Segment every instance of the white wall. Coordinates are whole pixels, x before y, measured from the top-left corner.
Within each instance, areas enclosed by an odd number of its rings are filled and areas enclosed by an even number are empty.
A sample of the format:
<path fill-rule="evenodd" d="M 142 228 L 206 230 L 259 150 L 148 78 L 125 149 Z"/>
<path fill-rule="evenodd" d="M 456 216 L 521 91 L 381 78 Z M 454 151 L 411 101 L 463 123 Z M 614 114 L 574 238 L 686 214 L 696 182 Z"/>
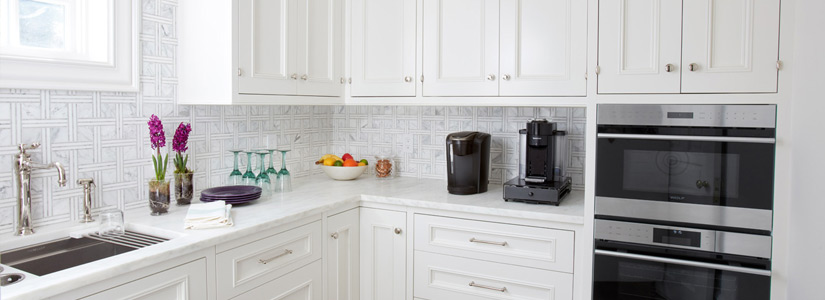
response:
<path fill-rule="evenodd" d="M 794 57 L 793 89 L 792 94 L 793 102 L 792 171 L 791 182 L 792 192 L 789 235 L 790 235 L 789 252 L 788 299 L 822 299 L 825 294 L 823 289 L 825 265 L 825 199 L 822 195 L 825 182 L 825 139 L 823 115 L 825 111 L 825 99 L 822 86 L 825 81 L 825 35 L 822 31 L 825 27 L 825 1 L 817 0 L 799 0 L 796 5 Z"/>

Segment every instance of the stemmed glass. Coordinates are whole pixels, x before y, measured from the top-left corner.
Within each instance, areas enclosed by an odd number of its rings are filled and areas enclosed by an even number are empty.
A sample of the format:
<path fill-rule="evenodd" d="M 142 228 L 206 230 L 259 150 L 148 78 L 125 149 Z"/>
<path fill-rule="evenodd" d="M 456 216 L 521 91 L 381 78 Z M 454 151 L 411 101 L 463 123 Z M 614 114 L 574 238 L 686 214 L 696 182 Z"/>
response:
<path fill-rule="evenodd" d="M 276 150 L 282 153 L 282 167 L 278 174 L 277 181 L 277 188 L 282 192 L 291 192 L 291 180 L 289 171 L 286 168 L 286 161 L 285 159 L 286 153 L 291 150 Z"/>
<path fill-rule="evenodd" d="M 270 178 L 267 173 L 269 173 L 265 169 L 265 157 L 267 153 L 266 151 L 260 151 L 256 153 L 260 155 L 260 171 L 258 175 L 255 180 L 255 185 L 261 188 L 263 195 L 269 195 L 271 187 L 271 182 Z"/>
<path fill-rule="evenodd" d="M 252 170 L 252 155 L 256 152 L 252 151 L 244 151 L 247 155 L 248 159 L 248 163 L 246 172 L 242 175 L 244 185 L 255 185 L 256 177 Z"/>
<path fill-rule="evenodd" d="M 269 167 L 266 171 L 270 177 L 271 179 L 274 175 L 277 179 L 278 172 L 279 171 L 275 169 L 273 165 L 274 163 L 274 151 L 277 151 L 277 149 L 267 149 L 264 151 L 268 151 L 268 152 L 270 156 L 270 162 Z"/>
<path fill-rule="evenodd" d="M 241 185 L 242 183 L 242 178 L 243 174 L 239 171 L 239 166 L 238 161 L 239 163 L 238 154 L 243 150 L 229 150 L 230 153 L 231 151 L 234 155 L 234 168 L 232 172 L 230 173 L 228 183 L 230 185 Z"/>

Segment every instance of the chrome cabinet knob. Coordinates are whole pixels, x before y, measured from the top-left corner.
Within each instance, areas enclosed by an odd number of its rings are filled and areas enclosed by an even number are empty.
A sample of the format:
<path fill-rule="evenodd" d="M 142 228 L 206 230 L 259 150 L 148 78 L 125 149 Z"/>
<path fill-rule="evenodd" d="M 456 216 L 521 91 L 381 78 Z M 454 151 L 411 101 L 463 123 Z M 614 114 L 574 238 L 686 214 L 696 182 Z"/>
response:
<path fill-rule="evenodd" d="M 332 233 L 331 236 L 330 234 L 331 238 L 336 239 L 338 239 L 339 235 L 337 232 Z"/>
<path fill-rule="evenodd" d="M 395 234 L 400 235 L 402 233 L 402 229 L 400 228 L 395 228 L 394 231 Z"/>
<path fill-rule="evenodd" d="M 408 82 L 412 82 L 412 77 L 410 76 L 406 76 L 404 79 L 404 81 L 410 83 Z"/>
<path fill-rule="evenodd" d="M 502 77 L 502 79 L 506 80 L 504 81 L 509 81 L 511 78 L 512 77 L 508 74 L 504 74 Z"/>
<path fill-rule="evenodd" d="M 289 77 L 294 80 L 297 80 L 298 76 L 298 75 L 294 73 L 295 74 L 293 74 Z"/>
<path fill-rule="evenodd" d="M 308 79 L 308 75 L 306 74 L 305 74 L 301 76 L 301 79 L 305 81 Z"/>
<path fill-rule="evenodd" d="M 689 70 L 692 72 L 698 70 L 699 67 L 698 64 L 694 63 L 690 63 L 689 66 Z"/>
<path fill-rule="evenodd" d="M 672 72 L 674 70 L 674 66 L 671 64 L 666 64 L 665 69 L 666 72 Z"/>
<path fill-rule="evenodd" d="M 496 79 L 496 76 L 493 74 L 488 75 L 486 78 L 488 79 L 486 80 L 493 81 Z"/>

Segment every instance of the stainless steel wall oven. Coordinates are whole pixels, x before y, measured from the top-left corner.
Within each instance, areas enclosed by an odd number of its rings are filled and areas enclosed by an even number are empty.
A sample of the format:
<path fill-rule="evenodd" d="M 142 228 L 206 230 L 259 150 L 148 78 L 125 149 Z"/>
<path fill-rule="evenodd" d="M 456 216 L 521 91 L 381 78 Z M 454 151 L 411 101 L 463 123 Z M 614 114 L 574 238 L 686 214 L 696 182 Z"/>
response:
<path fill-rule="evenodd" d="M 597 112 L 597 146 L 595 214 L 594 299 L 769 299 L 772 218 L 776 129 L 776 105 L 629 105 L 609 104 L 599 106 Z"/>

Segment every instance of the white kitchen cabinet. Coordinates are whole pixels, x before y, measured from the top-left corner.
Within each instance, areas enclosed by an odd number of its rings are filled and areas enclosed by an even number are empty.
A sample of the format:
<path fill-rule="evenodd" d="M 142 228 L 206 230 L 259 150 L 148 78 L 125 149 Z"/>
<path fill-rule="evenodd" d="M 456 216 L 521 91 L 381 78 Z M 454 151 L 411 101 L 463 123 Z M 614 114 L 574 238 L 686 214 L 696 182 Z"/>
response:
<path fill-rule="evenodd" d="M 234 298 L 236 300 L 251 300 L 266 299 L 289 300 L 319 300 L 323 299 L 323 266 L 321 261 L 316 261 L 310 264 L 279 278 L 266 283 L 240 295 Z"/>
<path fill-rule="evenodd" d="M 716 1 L 706 0 L 700 1 L 683 1 L 684 16 L 682 52 L 682 93 L 703 93 L 776 92 L 778 71 L 779 16 L 780 0 L 740 0 Z"/>
<path fill-rule="evenodd" d="M 352 44 L 351 73 L 352 78 L 351 91 L 352 96 L 416 96 L 416 72 L 415 68 L 416 54 L 416 0 L 352 0 L 351 7 Z"/>
<path fill-rule="evenodd" d="M 423 96 L 498 96 L 499 54 L 499 0 L 424 0 L 423 71 L 424 75 Z"/>
<path fill-rule="evenodd" d="M 359 299 L 359 278 L 360 262 L 359 255 L 360 229 L 359 209 L 355 208 L 329 217 L 327 219 L 327 241 L 326 255 L 324 259 L 327 267 L 326 280 L 327 298 L 330 300 L 355 300 Z"/>
<path fill-rule="evenodd" d="M 598 93 L 680 93 L 682 1 L 678 0 L 625 0 L 621 1 L 599 1 L 599 62 Z"/>
<path fill-rule="evenodd" d="M 625 0 L 621 1 L 600 1 L 599 12 L 599 62 L 598 93 L 737 93 L 776 92 L 779 31 L 779 0 L 681 1 L 646 0 Z"/>
<path fill-rule="evenodd" d="M 586 95 L 587 11 L 587 2 L 578 0 L 501 0 L 500 25 L 500 67 L 499 96 L 582 96 Z"/>
<path fill-rule="evenodd" d="M 360 251 L 361 268 L 360 285 L 360 300 L 400 300 L 405 299 L 406 287 L 406 244 L 406 212 L 369 208 L 362 208 L 360 212 L 360 236 L 361 240 Z"/>
<path fill-rule="evenodd" d="M 297 93 L 298 59 L 299 55 L 298 30 L 299 20 L 297 12 L 298 0 L 240 0 L 238 4 L 238 93 L 257 94 L 275 94 L 290 95 Z"/>
<path fill-rule="evenodd" d="M 298 28 L 299 33 L 296 35 L 297 67 L 298 76 L 297 95 L 328 96 L 340 96 L 343 90 L 343 11 L 344 1 L 330 0 L 297 0 L 298 4 L 297 14 Z"/>
<path fill-rule="evenodd" d="M 208 298 L 207 273 L 207 263 L 205 257 L 179 266 L 135 280 L 125 284 L 82 298 L 93 300 L 99 299 L 103 300 L 116 299 L 190 299 L 195 300 Z"/>

